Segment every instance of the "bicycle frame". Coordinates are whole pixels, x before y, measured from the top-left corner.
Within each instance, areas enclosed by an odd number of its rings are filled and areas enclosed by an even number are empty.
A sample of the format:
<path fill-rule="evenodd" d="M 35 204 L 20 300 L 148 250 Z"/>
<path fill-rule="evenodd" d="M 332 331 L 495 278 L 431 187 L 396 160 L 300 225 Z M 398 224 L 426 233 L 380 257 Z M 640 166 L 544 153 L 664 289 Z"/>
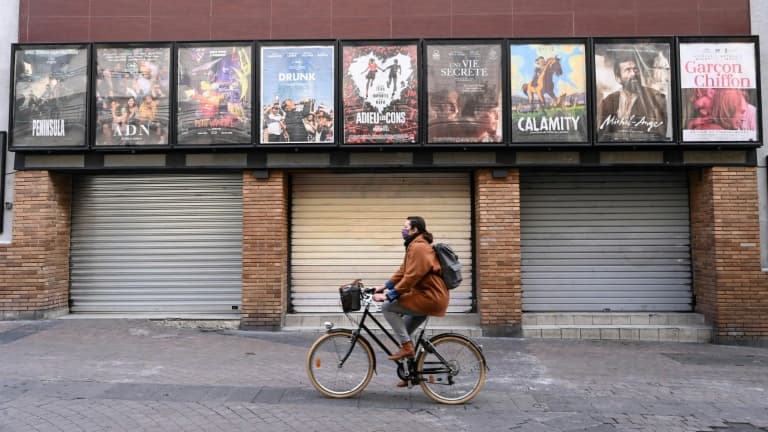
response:
<path fill-rule="evenodd" d="M 339 362 L 339 367 L 343 366 L 345 362 L 351 354 L 359 338 L 362 331 L 365 331 L 388 356 L 393 354 L 389 349 L 372 331 L 365 323 L 366 319 L 370 317 L 376 325 L 395 345 L 400 345 L 388 330 L 381 324 L 370 311 L 371 302 L 366 302 L 363 314 L 357 328 L 352 333 L 353 337 L 348 351 Z M 425 341 L 423 337 L 428 319 L 423 325 L 414 346 L 415 349 L 418 353 L 419 347 L 422 347 L 428 352 L 435 355 L 443 366 L 447 369 L 449 380 L 449 384 L 452 383 L 452 379 L 455 372 L 454 368 L 437 352 L 429 341 Z M 416 384 L 418 382 L 411 376 L 416 376 L 413 370 L 412 359 L 408 359 L 408 373 L 407 378 Z M 427 370 L 430 373 L 447 372 L 443 369 L 437 368 L 431 368 Z M 376 371 L 376 364 L 374 358 L 374 371 Z M 399 360 L 398 364 L 403 365 Z"/>

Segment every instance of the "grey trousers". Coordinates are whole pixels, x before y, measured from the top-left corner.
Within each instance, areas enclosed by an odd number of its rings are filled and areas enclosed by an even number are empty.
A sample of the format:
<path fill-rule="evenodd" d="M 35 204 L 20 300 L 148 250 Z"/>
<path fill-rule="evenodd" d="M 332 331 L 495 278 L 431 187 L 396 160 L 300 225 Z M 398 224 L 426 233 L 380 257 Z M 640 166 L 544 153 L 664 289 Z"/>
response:
<path fill-rule="evenodd" d="M 410 334 L 414 332 L 427 318 L 427 315 L 416 313 L 399 305 L 397 299 L 390 302 L 389 300 L 385 301 L 382 306 L 382 314 L 393 330 L 395 338 L 402 344 L 411 340 Z"/>

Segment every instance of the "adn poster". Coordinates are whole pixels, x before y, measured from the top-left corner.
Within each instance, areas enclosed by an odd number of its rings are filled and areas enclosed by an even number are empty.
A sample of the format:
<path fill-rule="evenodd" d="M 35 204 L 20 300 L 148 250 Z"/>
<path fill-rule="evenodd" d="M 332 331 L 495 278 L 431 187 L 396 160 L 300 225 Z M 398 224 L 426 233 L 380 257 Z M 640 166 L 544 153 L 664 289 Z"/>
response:
<path fill-rule="evenodd" d="M 586 90 L 586 46 L 582 43 L 565 43 L 561 44 L 522 44 L 510 46 L 511 107 L 512 143 L 583 143 L 588 141 L 587 105 Z"/>
<path fill-rule="evenodd" d="M 12 146 L 29 148 L 42 147 L 86 147 L 88 66 L 88 50 L 86 45 L 47 47 L 20 46 L 15 50 L 14 67 L 14 95 L 12 135 Z"/>
<path fill-rule="evenodd" d="M 595 127 L 598 142 L 673 142 L 672 111 L 672 94 L 670 60 L 671 56 L 671 44 L 664 42 L 608 43 L 600 42 L 595 44 L 595 69 L 596 111 Z"/>
<path fill-rule="evenodd" d="M 177 140 L 178 144 L 200 144 L 205 145 L 235 143 L 247 144 L 251 142 L 251 44 L 222 46 L 209 46 L 201 45 L 178 47 Z"/>
<path fill-rule="evenodd" d="M 397 45 L 364 45 L 343 47 L 343 85 L 344 143 L 390 144 L 395 143 L 416 143 L 418 139 L 418 119 L 419 115 L 418 102 L 418 46 L 414 44 L 401 44 Z"/>
<path fill-rule="evenodd" d="M 289 144 L 334 143 L 334 98 L 335 90 L 334 67 L 334 46 L 261 46 L 261 128 L 261 142 L 265 144 Z"/>
<path fill-rule="evenodd" d="M 427 128 L 427 143 L 503 143 L 502 97 L 502 50 L 500 44 L 468 44 L 454 45 L 432 44 L 426 47 L 428 99 Z"/>
<path fill-rule="evenodd" d="M 95 146 L 123 146 L 168 145 L 170 108 L 169 97 L 171 47 L 96 47 L 97 79 L 95 89 L 97 123 L 96 121 Z"/>
<path fill-rule="evenodd" d="M 757 87 L 756 54 L 755 44 L 751 42 L 691 43 L 680 42 L 681 105 L 682 142 L 758 142 L 759 119 Z"/>

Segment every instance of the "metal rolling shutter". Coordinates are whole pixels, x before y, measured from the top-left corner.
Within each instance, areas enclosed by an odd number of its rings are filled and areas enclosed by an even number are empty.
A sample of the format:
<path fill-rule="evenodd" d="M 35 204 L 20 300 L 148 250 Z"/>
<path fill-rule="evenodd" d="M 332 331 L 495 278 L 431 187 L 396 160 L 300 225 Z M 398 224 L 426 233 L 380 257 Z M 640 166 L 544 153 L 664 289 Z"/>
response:
<path fill-rule="evenodd" d="M 549 173 L 525 172 L 521 174 L 522 264 L 523 306 L 525 311 L 691 311 L 691 280 L 690 237 L 687 178 L 683 172 L 645 172 L 553 172 Z"/>
<path fill-rule="evenodd" d="M 380 285 L 401 265 L 404 252 L 400 231 L 404 219 L 411 214 L 425 217 L 428 230 L 434 234 L 435 240 L 447 242 L 456 250 L 462 263 L 464 281 L 461 286 L 451 291 L 450 312 L 467 312 L 472 308 L 471 213 L 470 178 L 465 174 L 397 174 L 297 175 L 293 177 L 291 258 L 292 303 L 295 312 L 340 312 L 337 287 L 357 278 L 362 278 L 367 285 Z"/>
<path fill-rule="evenodd" d="M 140 175 L 88 176 L 77 179 L 74 185 L 71 250 L 71 312 L 144 314 L 168 317 L 202 314 L 240 314 L 242 282 L 242 174 L 202 175 Z"/>

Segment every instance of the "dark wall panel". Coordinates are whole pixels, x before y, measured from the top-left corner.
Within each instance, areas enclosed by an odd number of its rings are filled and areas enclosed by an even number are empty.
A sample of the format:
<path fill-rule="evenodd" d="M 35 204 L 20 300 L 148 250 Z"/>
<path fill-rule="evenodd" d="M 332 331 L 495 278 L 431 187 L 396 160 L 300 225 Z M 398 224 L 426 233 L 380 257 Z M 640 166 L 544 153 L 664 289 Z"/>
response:
<path fill-rule="evenodd" d="M 247 39 L 379 38 L 605 36 L 750 34 L 749 0 L 401 0 L 34 0 L 20 0 L 20 42 L 188 40 Z"/>

